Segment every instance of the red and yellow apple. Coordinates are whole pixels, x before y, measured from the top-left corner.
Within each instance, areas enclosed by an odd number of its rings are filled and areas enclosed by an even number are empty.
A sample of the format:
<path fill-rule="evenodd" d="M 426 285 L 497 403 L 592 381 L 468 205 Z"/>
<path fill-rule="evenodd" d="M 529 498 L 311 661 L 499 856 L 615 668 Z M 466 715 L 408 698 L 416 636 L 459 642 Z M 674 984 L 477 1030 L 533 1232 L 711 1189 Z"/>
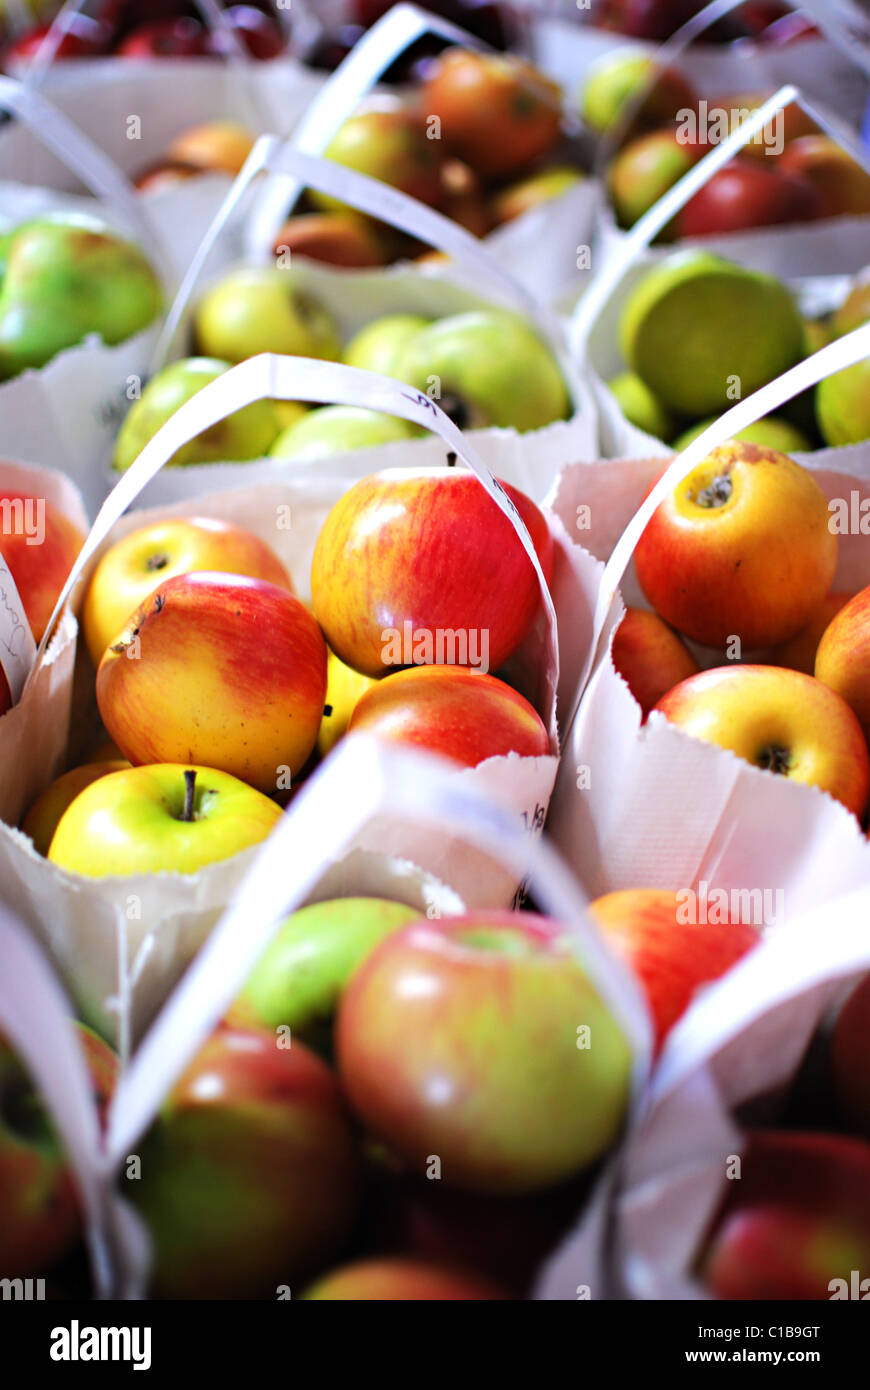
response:
<path fill-rule="evenodd" d="M 835 591 L 828 594 L 808 624 L 797 633 L 792 639 L 773 648 L 768 657 L 770 664 L 787 667 L 810 675 L 814 675 L 817 650 L 820 640 L 833 618 L 848 603 L 851 594 Z"/>
<path fill-rule="evenodd" d="M 785 171 L 782 161 L 764 163 L 737 158 L 714 174 L 685 204 L 674 219 L 679 237 L 697 237 L 726 234 L 752 228 L 809 221 L 821 215 L 822 203 L 819 193 L 808 179 Z"/>
<path fill-rule="evenodd" d="M 234 176 L 239 173 L 255 143 L 255 136 L 246 128 L 237 122 L 229 120 L 213 120 L 184 129 L 169 145 L 166 153 L 169 161 L 192 166 L 203 172 L 223 172 Z"/>
<path fill-rule="evenodd" d="M 836 613 L 823 633 L 816 652 L 815 669 L 816 678 L 835 691 L 844 699 L 857 716 L 866 737 L 870 738 L 870 585 L 855 595 Z"/>
<path fill-rule="evenodd" d="M 440 1266 L 404 1257 L 392 1256 L 358 1261 L 322 1276 L 302 1294 L 305 1300 L 336 1301 L 453 1301 L 498 1300 L 507 1296 L 481 1276 L 447 1266 Z"/>
<path fill-rule="evenodd" d="M 810 184 L 816 191 L 819 202 L 819 215 L 825 217 L 845 215 L 865 215 L 870 213 L 870 174 L 844 149 L 834 140 L 824 134 L 808 134 L 789 144 L 778 162 L 780 168 Z"/>
<path fill-rule="evenodd" d="M 698 672 L 698 664 L 678 635 L 654 613 L 641 609 L 629 607 L 614 634 L 612 646 L 613 663 L 641 708 L 644 720 L 661 697 L 683 680 Z"/>

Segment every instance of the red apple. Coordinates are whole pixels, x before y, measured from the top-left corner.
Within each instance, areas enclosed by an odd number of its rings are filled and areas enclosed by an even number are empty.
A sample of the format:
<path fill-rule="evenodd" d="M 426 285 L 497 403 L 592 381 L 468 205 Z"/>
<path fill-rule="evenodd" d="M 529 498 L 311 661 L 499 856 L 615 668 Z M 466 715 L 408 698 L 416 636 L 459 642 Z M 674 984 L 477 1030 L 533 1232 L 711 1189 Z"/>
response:
<path fill-rule="evenodd" d="M 724 1184 L 729 1192 L 701 1258 L 700 1272 L 712 1295 L 723 1299 L 816 1300 L 847 1296 L 853 1270 L 861 1280 L 870 1268 L 870 1144 L 825 1133 L 756 1131 L 749 1136 L 748 1146 L 743 1155 L 740 1179 Z"/>
<path fill-rule="evenodd" d="M 513 754 L 528 757 L 547 757 L 551 748 L 546 728 L 533 706 L 510 686 L 487 673 L 456 665 L 420 665 L 385 676 L 365 692 L 353 710 L 348 732 L 364 732 L 441 755 L 470 768 L 491 757 Z"/>
<path fill-rule="evenodd" d="M 323 1266 L 347 1235 L 356 1210 L 360 1173 L 354 1138 L 337 1083 L 330 1069 L 298 1040 L 284 1046 L 273 1032 L 218 1028 L 172 1089 L 158 1119 L 141 1145 L 142 1177 L 126 1185 L 126 1193 L 146 1220 L 155 1243 L 155 1264 L 151 1290 L 154 1297 L 191 1299 L 274 1297 L 277 1285 L 292 1285 Z"/>
<path fill-rule="evenodd" d="M 736 637 L 748 651 L 782 643 L 795 635 L 811 620 L 830 588 L 837 562 L 837 538 L 829 529 L 828 500 L 811 473 L 780 452 L 746 442 L 731 441 L 710 453 L 655 511 L 635 551 L 635 570 L 646 598 L 664 620 L 694 641 L 721 649 Z"/>
<path fill-rule="evenodd" d="M 692 921 L 688 906 L 675 892 L 653 889 L 633 889 L 608 893 L 590 904 L 590 915 L 638 978 L 646 996 L 654 1024 L 656 1052 L 660 1049 L 668 1032 L 692 1002 L 694 995 L 705 985 L 720 977 L 758 942 L 758 934 L 753 925 L 737 921 L 731 923 L 726 912 L 724 921 Z"/>
<path fill-rule="evenodd" d="M 787 667 L 810 675 L 814 674 L 817 651 L 821 638 L 835 616 L 849 601 L 852 595 L 836 591 L 828 594 L 807 625 L 788 641 L 774 648 L 769 656 L 770 664 Z"/>
<path fill-rule="evenodd" d="M 451 1301 L 496 1300 L 507 1297 L 494 1285 L 490 1284 L 481 1277 L 458 1269 L 394 1257 L 358 1261 L 320 1277 L 302 1296 L 305 1300 L 376 1301 Z"/>
<path fill-rule="evenodd" d="M 528 633 L 542 599 L 536 573 L 510 522 L 470 473 L 450 468 L 388 469 L 358 483 L 343 496 L 327 516 L 315 547 L 312 566 L 312 607 L 332 650 L 348 665 L 369 675 L 380 675 L 394 663 L 386 650 L 396 635 L 402 639 L 406 623 L 430 643 L 454 633 L 469 646 L 486 638 L 490 670 L 500 668 Z M 547 580 L 553 571 L 553 543 L 544 517 L 532 500 L 505 483 L 504 488 L 529 530 Z"/>
<path fill-rule="evenodd" d="M 870 793 L 870 757 L 861 727 L 845 700 L 813 677 L 781 667 L 754 665 L 733 665 L 707 670 L 682 682 L 660 700 L 654 709 L 695 738 L 726 748 L 751 764 L 795 781 L 821 787 L 861 819 Z"/>
<path fill-rule="evenodd" d="M 822 205 L 817 191 L 808 180 L 786 172 L 771 161 L 770 165 L 738 158 L 712 175 L 704 186 L 691 197 L 674 219 L 679 237 L 699 237 L 737 232 L 746 229 L 814 220 L 822 214 Z"/>
<path fill-rule="evenodd" d="M 193 18 L 184 18 L 146 23 L 134 29 L 121 41 L 116 50 L 119 55 L 138 60 L 162 59 L 176 57 L 182 58 L 208 55 L 211 50 L 211 38 L 205 27 Z"/>
<path fill-rule="evenodd" d="M 54 52 L 52 61 L 70 58 L 89 58 L 103 54 L 108 50 L 112 37 L 112 29 L 101 20 L 81 13 L 66 16 L 63 27 L 63 34 Z M 5 53 L 6 62 L 28 63 L 36 57 L 52 27 L 51 23 L 45 23 L 28 30 L 7 46 Z"/>
<path fill-rule="evenodd" d="M 627 1041 L 570 947 L 564 927 L 528 913 L 479 912 L 439 922 L 418 922 L 390 935 L 370 954 L 349 981 L 339 1005 L 336 1035 L 339 1074 L 348 1099 L 369 1130 L 423 1176 L 437 1159 L 439 1175 L 447 1185 L 493 1193 L 522 1193 L 552 1186 L 574 1176 L 600 1159 L 617 1137 L 627 1101 L 631 1056 Z"/>
<path fill-rule="evenodd" d="M 283 32 L 275 19 L 250 4 L 230 5 L 225 11 L 227 22 L 250 55 L 257 60 L 268 60 L 278 56 L 285 50 L 286 42 Z M 214 45 L 217 52 L 226 52 L 221 33 L 215 33 Z"/>
<path fill-rule="evenodd" d="M 678 635 L 655 614 L 642 609 L 628 608 L 613 637 L 612 652 L 614 666 L 641 707 L 644 721 L 660 698 L 681 681 L 698 672 L 698 664 Z"/>
<path fill-rule="evenodd" d="M 845 700 L 857 716 L 866 737 L 870 740 L 870 585 L 852 597 L 831 620 L 821 637 L 816 654 L 815 671 L 816 678 L 835 691 Z"/>
<path fill-rule="evenodd" d="M 29 1077 L 5 1041 L 0 1036 L 0 1277 L 25 1278 L 45 1268 L 70 1250 L 81 1233 L 81 1217 L 77 1191 L 61 1145 Z M 117 1078 L 117 1059 L 108 1045 L 79 1023 L 78 1033 L 93 1084 L 94 1094 L 102 1121 Z"/>
<path fill-rule="evenodd" d="M 867 976 L 852 992 L 838 1015 L 831 1039 L 830 1061 L 833 1087 L 839 1111 L 850 1127 L 870 1138 L 870 976 Z"/>
<path fill-rule="evenodd" d="M 131 763 L 198 763 L 228 772 L 264 792 L 274 792 L 286 768 L 295 776 L 307 760 L 316 742 L 325 700 L 327 655 L 322 635 L 306 607 L 288 591 L 266 581 L 206 571 L 174 576 L 158 589 L 130 620 L 130 626 L 105 652 L 97 672 L 97 699 L 103 722 L 110 736 Z"/>
<path fill-rule="evenodd" d="M 598 26 L 616 31 L 630 37 L 660 42 L 667 39 L 701 7 L 702 0 L 603 0 L 596 12 L 595 21 Z"/>
<path fill-rule="evenodd" d="M 796 140 L 787 146 L 779 161 L 779 167 L 791 175 L 801 178 L 815 188 L 819 199 L 819 216 L 826 217 L 845 215 L 865 215 L 870 213 L 870 174 L 831 138 L 822 134 L 811 134 Z"/>

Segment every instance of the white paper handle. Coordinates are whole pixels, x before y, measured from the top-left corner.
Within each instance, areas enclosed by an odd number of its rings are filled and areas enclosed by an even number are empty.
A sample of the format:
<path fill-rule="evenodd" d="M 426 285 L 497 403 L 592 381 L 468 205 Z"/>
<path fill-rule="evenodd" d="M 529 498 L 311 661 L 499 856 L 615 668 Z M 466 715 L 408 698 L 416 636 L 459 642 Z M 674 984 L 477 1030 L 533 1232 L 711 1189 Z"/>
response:
<path fill-rule="evenodd" d="M 558 677 L 558 641 L 555 609 L 538 555 L 516 507 L 475 450 L 445 413 L 425 394 L 382 375 L 331 362 L 290 356 L 263 354 L 240 363 L 197 392 L 156 433 L 105 500 L 58 599 L 39 650 L 39 659 L 43 658 L 51 632 L 87 563 L 96 553 L 117 521 L 178 449 L 231 414 L 260 399 L 304 400 L 360 406 L 400 416 L 438 435 L 471 470 L 514 527 L 538 575 L 548 627 L 548 656 Z"/>
<path fill-rule="evenodd" d="M 358 734 L 347 737 L 300 792 L 285 818 L 271 834 L 228 908 L 144 1039 L 120 1085 L 110 1113 L 107 1145 L 110 1162 L 120 1165 L 152 1121 L 166 1095 L 229 1006 L 285 914 L 302 904 L 325 870 L 371 819 L 384 811 L 405 821 L 452 832 L 521 876 L 528 874 L 540 908 L 572 929 L 577 952 L 628 1037 L 635 1056 L 635 1098 L 648 1069 L 650 1034 L 647 1010 L 631 974 L 613 955 L 585 916 L 586 898 L 557 853 L 541 838 L 529 836 L 516 819 L 490 801 L 468 791 L 447 762 L 419 754 L 387 749 L 371 738 Z"/>

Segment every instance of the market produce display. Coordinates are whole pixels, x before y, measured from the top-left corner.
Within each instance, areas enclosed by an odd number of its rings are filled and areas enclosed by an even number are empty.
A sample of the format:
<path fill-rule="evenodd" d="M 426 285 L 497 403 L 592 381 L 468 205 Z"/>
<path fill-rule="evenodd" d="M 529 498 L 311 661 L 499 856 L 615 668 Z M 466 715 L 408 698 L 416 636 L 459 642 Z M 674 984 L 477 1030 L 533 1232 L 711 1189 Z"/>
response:
<path fill-rule="evenodd" d="M 870 34 L 845 5 L 735 3 L 703 30 L 696 1 L 603 0 L 592 10 L 451 0 L 420 9 L 354 0 L 326 6 L 93 3 L 1 5 L 0 410 L 0 1292 L 63 1306 L 59 1325 L 110 1298 L 170 1317 L 250 1301 L 561 1301 L 685 1306 L 679 1355 L 725 1321 L 754 1353 L 825 1316 L 728 1312 L 736 1301 L 825 1302 L 870 1298 L 870 293 L 870 152 L 851 116 L 870 79 L 848 50 Z M 207 100 L 194 85 L 142 157 L 113 158 L 127 72 L 137 72 L 131 146 L 191 59 L 215 77 Z M 60 160 L 56 187 L 30 168 L 32 140 Z M 76 104 L 101 110 L 106 144 L 75 126 Z M 286 91 L 287 121 L 265 124 Z"/>

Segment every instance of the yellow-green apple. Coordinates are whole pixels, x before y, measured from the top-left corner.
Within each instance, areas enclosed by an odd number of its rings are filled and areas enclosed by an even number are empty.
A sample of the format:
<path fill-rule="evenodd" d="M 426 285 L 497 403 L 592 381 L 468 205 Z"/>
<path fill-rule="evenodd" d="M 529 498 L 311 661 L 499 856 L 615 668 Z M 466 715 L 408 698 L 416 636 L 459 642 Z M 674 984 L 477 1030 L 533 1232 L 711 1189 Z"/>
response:
<path fill-rule="evenodd" d="M 815 411 L 819 429 L 825 443 L 836 446 L 860 443 L 870 437 L 870 357 L 834 373 L 818 384 L 815 395 Z"/>
<path fill-rule="evenodd" d="M 95 878 L 169 871 L 190 874 L 264 840 L 282 817 L 282 809 L 262 793 L 226 773 L 205 767 L 176 764 L 153 764 L 146 767 L 130 767 L 104 775 L 79 792 L 61 817 L 47 852 L 49 860 L 69 872 Z"/>
<path fill-rule="evenodd" d="M 255 142 L 255 137 L 252 132 L 238 122 L 230 120 L 212 120 L 185 129 L 169 143 L 166 154 L 170 161 L 191 165 L 204 172 L 224 172 L 234 176 L 239 173 Z"/>
<path fill-rule="evenodd" d="M 864 215 L 870 213 L 870 175 L 838 142 L 823 134 L 809 134 L 795 140 L 787 146 L 778 162 L 780 168 L 805 180 L 815 188 L 820 202 L 819 215 L 825 217 L 844 215 Z"/>
<path fill-rule="evenodd" d="M 809 451 L 814 447 L 806 434 L 790 421 L 771 414 L 735 433 L 732 437 L 735 441 L 752 443 L 786 453 Z M 685 430 L 673 439 L 672 446 L 675 452 L 683 452 L 690 443 L 719 418 L 714 416 L 703 420 Z"/>
<path fill-rule="evenodd" d="M 284 1024 L 306 1035 L 330 1025 L 341 994 L 353 972 L 384 937 L 418 918 L 419 912 L 405 904 L 384 899 L 359 897 L 330 900 L 302 908 L 285 920 L 258 961 L 227 1016 L 230 1022 L 239 1026 L 256 1025 L 272 1029 Z"/>
<path fill-rule="evenodd" d="M 730 442 L 714 450 L 660 504 L 646 528 L 635 551 L 635 571 L 646 598 L 659 615 L 685 635 L 704 645 L 721 648 L 736 637 L 749 652 L 786 641 L 808 624 L 830 588 L 837 562 L 837 537 L 830 531 L 827 498 L 811 473 L 782 453 L 745 442 Z"/>
<path fill-rule="evenodd" d="M 474 310 L 437 320 L 410 339 L 394 361 L 394 376 L 430 395 L 460 428 L 512 428 L 522 432 L 537 429 L 569 415 L 570 403 L 562 373 L 549 348 L 525 320 L 510 312 L 494 310 Z"/>
<path fill-rule="evenodd" d="M 276 257 L 299 256 L 333 265 L 355 268 L 373 268 L 389 264 L 391 248 L 388 240 L 374 222 L 349 212 L 304 213 L 292 215 L 282 226 L 275 239 L 273 251 Z"/>
<path fill-rule="evenodd" d="M 125 630 L 105 651 L 96 676 L 97 701 L 105 728 L 132 764 L 197 761 L 230 773 L 264 792 L 274 792 L 288 772 L 295 777 L 314 747 L 325 705 L 327 654 L 321 631 L 304 605 L 285 589 L 259 579 L 207 571 L 174 576 L 158 589 L 130 620 Z"/>
<path fill-rule="evenodd" d="M 14 581 L 35 641 L 39 642 L 43 636 L 57 599 L 84 541 L 84 535 L 58 508 L 44 498 L 16 492 L 4 492 L 0 497 L 0 554 Z M 11 699 L 6 677 L 0 668 L 0 715 L 10 707 Z"/>
<path fill-rule="evenodd" d="M 628 608 L 614 635 L 612 647 L 612 655 L 615 668 L 625 681 L 641 709 L 644 720 L 660 698 L 676 685 L 699 671 L 698 664 L 678 635 L 654 613 L 636 608 Z"/>
<path fill-rule="evenodd" d="M 317 749 L 321 756 L 325 756 L 345 733 L 354 709 L 359 699 L 373 685 L 373 678 L 356 671 L 344 663 L 332 651 L 328 649 L 326 701 L 317 739 Z"/>
<path fill-rule="evenodd" d="M 510 221 L 541 205 L 561 196 L 585 181 L 585 174 L 575 166 L 557 165 L 529 175 L 518 182 L 498 191 L 492 198 L 492 208 L 495 220 L 499 224 Z"/>
<path fill-rule="evenodd" d="M 438 754 L 471 768 L 488 758 L 513 754 L 529 757 L 547 756 L 551 748 L 545 725 L 533 706 L 509 685 L 487 673 L 460 665 L 422 664 L 390 674 L 375 683 L 356 703 L 347 732 L 362 732 Z"/>
<path fill-rule="evenodd" d="M 560 136 L 562 97 L 560 88 L 540 71 L 515 56 L 483 54 L 460 48 L 450 48 L 435 59 L 425 76 L 419 101 L 426 116 L 438 118 L 440 134 L 449 150 L 486 177 L 508 177 L 550 151 Z"/>
<path fill-rule="evenodd" d="M 635 974 L 646 996 L 654 1026 L 656 1052 L 660 1049 L 668 1033 L 702 987 L 721 976 L 758 943 L 759 936 L 753 925 L 738 920 L 709 922 L 690 921 L 678 894 L 672 891 L 640 888 L 611 892 L 595 900 L 589 907 L 590 915 L 610 943 Z"/>
<path fill-rule="evenodd" d="M 30 808 L 21 825 L 22 832 L 30 837 L 37 852 L 46 857 L 59 821 L 80 792 L 106 775 L 130 767 L 129 763 L 121 758 L 107 761 L 94 761 L 69 770 L 51 784 L 37 799 Z"/>
<path fill-rule="evenodd" d="M 467 1301 L 504 1299 L 506 1295 L 482 1276 L 446 1265 L 441 1266 L 397 1256 L 361 1260 L 323 1275 L 302 1294 L 305 1300 L 350 1301 Z"/>
<path fill-rule="evenodd" d="M 854 1271 L 860 1284 L 870 1268 L 870 1144 L 832 1133 L 752 1131 L 742 1159 L 740 1180 L 723 1184 L 729 1192 L 699 1259 L 699 1273 L 710 1292 L 718 1298 L 733 1300 L 824 1300 L 864 1296 L 869 1285 L 852 1292 Z"/>
<path fill-rule="evenodd" d="M 662 440 L 668 440 L 674 432 L 674 421 L 669 411 L 661 404 L 647 385 L 636 373 L 628 371 L 619 374 L 607 382 L 608 388 L 615 398 L 625 418 L 638 428 Z"/>
<path fill-rule="evenodd" d="M 394 187 L 418 201 L 434 206 L 440 205 L 443 195 L 444 145 L 439 139 L 429 138 L 425 119 L 393 95 L 372 97 L 364 107 L 348 118 L 328 143 L 323 153 L 325 158 Z M 308 196 L 316 206 L 332 210 L 345 208 L 339 198 L 311 189 Z"/>
<path fill-rule="evenodd" d="M 639 135 L 623 147 L 611 160 L 606 175 L 607 187 L 618 222 L 622 227 L 630 228 L 675 184 L 692 168 L 704 152 L 699 146 L 680 141 L 674 129 L 666 128 Z M 670 225 L 660 235 L 660 239 L 665 239 L 665 231 L 672 237 Z"/>
<path fill-rule="evenodd" d="M 866 737 L 870 738 L 870 585 L 850 599 L 831 620 L 820 639 L 815 660 L 815 677 L 835 691 L 847 702 L 859 720 Z"/>
<path fill-rule="evenodd" d="M 14 1278 L 30 1277 L 66 1255 L 81 1235 L 81 1217 L 78 1192 L 62 1146 L 31 1078 L 5 1039 L 0 1035 L 0 1276 Z M 101 1120 L 117 1079 L 117 1059 L 107 1044 L 82 1024 L 75 1025 L 84 1054 Z"/>
<path fill-rule="evenodd" d="M 841 336 L 866 322 L 870 317 L 870 270 L 865 269 L 854 281 L 850 290 L 843 302 L 834 312 L 831 318 L 831 329 L 834 337 Z"/>
<path fill-rule="evenodd" d="M 160 370 L 146 385 L 140 398 L 134 402 L 123 423 L 114 447 L 112 465 L 116 471 L 126 471 L 157 432 L 179 409 L 205 386 L 218 379 L 230 367 L 228 362 L 214 358 L 194 357 L 171 363 Z M 180 466 L 228 461 L 246 461 L 263 457 L 269 450 L 281 427 L 271 402 L 264 400 L 251 403 L 205 430 L 175 452 L 168 461 L 167 466 Z"/>
<path fill-rule="evenodd" d="M 595 133 L 603 134 L 621 118 L 631 102 L 638 100 L 643 89 L 648 89 L 632 119 L 632 128 L 649 128 L 662 125 L 676 118 L 681 111 L 695 108 L 695 94 L 688 81 L 673 68 L 658 68 L 655 60 L 636 50 L 620 49 L 598 61 L 588 75 L 581 93 L 581 115 Z"/>
<path fill-rule="evenodd" d="M 403 642 L 410 623 L 410 637 L 431 644 L 441 635 L 457 664 L 480 664 L 482 645 L 486 641 L 489 669 L 498 669 L 519 646 L 535 619 L 542 598 L 536 573 L 511 524 L 472 474 L 449 467 L 387 469 L 357 483 L 331 509 L 319 534 L 313 557 L 311 583 L 313 610 L 333 651 L 352 668 L 375 677 L 396 664 L 392 638 Z M 502 484 L 529 531 L 546 579 L 552 575 L 553 541 L 541 510 L 519 490 Z M 462 638 L 468 651 L 463 660 Z"/>
<path fill-rule="evenodd" d="M 206 292 L 195 309 L 194 326 L 198 350 L 206 355 L 237 363 L 251 356 L 266 352 L 335 360 L 340 354 L 341 342 L 338 328 L 329 312 L 307 291 L 300 288 L 291 267 L 244 267 L 231 271 Z"/>
<path fill-rule="evenodd" d="M 293 593 L 290 575 L 269 546 L 251 531 L 218 519 L 199 517 L 176 517 L 152 522 L 128 534 L 105 551 L 93 572 L 83 601 L 82 620 L 85 639 L 93 663 L 97 667 L 108 645 L 119 634 L 130 615 L 146 602 L 155 589 L 174 576 L 197 571 L 219 571 L 264 580 Z"/>
<path fill-rule="evenodd" d="M 339 1072 L 344 1092 L 367 1128 L 421 1176 L 435 1154 L 445 1184 L 480 1191 L 516 1193 L 550 1187 L 569 1178 L 599 1160 L 619 1135 L 627 1101 L 632 1057 L 628 1041 L 572 951 L 566 929 L 534 914 L 495 912 L 411 925 L 387 936 L 352 975 L 340 1000 L 336 1029 Z"/>
<path fill-rule="evenodd" d="M 654 708 L 695 738 L 726 748 L 755 766 L 798 782 L 822 788 L 861 818 L 870 791 L 870 757 L 861 727 L 845 700 L 814 677 L 777 666 L 733 665 L 700 672 L 669 691 Z"/>
<path fill-rule="evenodd" d="M 851 594 L 835 591 L 828 594 L 807 625 L 788 641 L 776 647 L 769 653 L 768 660 L 770 664 L 785 667 L 811 675 L 815 673 L 816 654 L 820 640 L 835 615 L 849 602 Z"/>
<path fill-rule="evenodd" d="M 830 1042 L 830 1069 L 832 1086 L 839 1113 L 848 1127 L 870 1138 L 870 976 L 865 976 L 848 998 L 837 1016 Z"/>
<path fill-rule="evenodd" d="M 342 406 L 326 406 L 306 413 L 299 421 L 280 433 L 269 450 L 271 456 L 309 461 L 328 459 L 339 453 L 390 443 L 415 437 L 419 432 L 411 423 L 392 415 L 360 407 Z"/>
<path fill-rule="evenodd" d="M 141 1145 L 142 1179 L 128 1182 L 125 1192 L 147 1222 L 156 1246 L 151 1295 L 171 1299 L 254 1298 L 275 1296 L 276 1285 L 294 1285 L 324 1266 L 347 1236 L 356 1211 L 360 1176 L 355 1141 L 337 1081 L 328 1067 L 298 1040 L 282 1048 L 272 1032 L 219 1027 L 172 1089 L 159 1116 Z"/>
<path fill-rule="evenodd" d="M 416 314 L 394 314 L 379 317 L 357 332 L 344 349 L 342 359 L 346 364 L 390 376 L 396 376 L 396 365 L 405 347 L 420 331 L 428 326 L 430 320 Z"/>
<path fill-rule="evenodd" d="M 674 218 L 677 235 L 681 237 L 702 237 L 708 235 L 721 235 L 746 229 L 814 220 L 822 214 L 822 202 L 820 194 L 808 179 L 785 171 L 784 159 L 777 161 L 762 162 L 737 158 L 714 174 L 683 206 Z"/>

